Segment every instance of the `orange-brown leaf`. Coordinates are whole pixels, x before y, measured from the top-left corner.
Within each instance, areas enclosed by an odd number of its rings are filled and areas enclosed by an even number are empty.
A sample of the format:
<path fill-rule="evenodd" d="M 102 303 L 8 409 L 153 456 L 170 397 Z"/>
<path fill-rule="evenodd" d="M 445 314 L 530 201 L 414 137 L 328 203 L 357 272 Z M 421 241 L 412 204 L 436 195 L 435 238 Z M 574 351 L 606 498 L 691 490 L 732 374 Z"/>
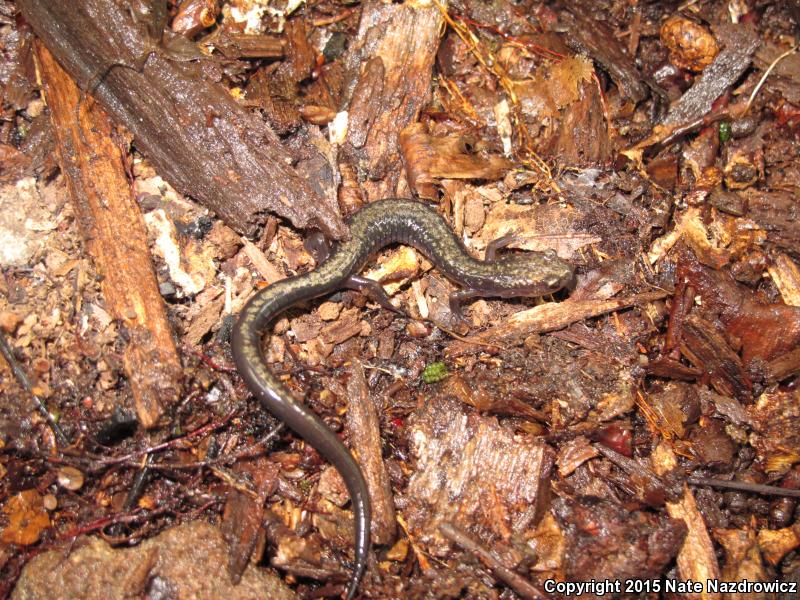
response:
<path fill-rule="evenodd" d="M 44 507 L 42 498 L 35 490 L 31 489 L 22 492 L 11 498 L 3 509 L 9 524 L 0 534 L 0 540 L 6 543 L 11 543 L 19 545 L 30 545 L 37 542 L 42 532 L 50 526 L 49 516 Z"/>

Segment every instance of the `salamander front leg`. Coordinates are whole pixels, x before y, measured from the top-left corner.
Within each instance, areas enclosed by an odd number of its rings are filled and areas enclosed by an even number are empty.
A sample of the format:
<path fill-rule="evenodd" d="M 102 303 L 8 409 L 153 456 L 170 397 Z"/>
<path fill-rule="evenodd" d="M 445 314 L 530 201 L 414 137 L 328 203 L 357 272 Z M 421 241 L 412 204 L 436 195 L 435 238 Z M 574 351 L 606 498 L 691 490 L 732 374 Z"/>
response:
<path fill-rule="evenodd" d="M 344 282 L 344 287 L 358 291 L 365 295 L 383 307 L 400 315 L 407 316 L 405 312 L 391 304 L 390 300 L 380 283 L 372 279 L 356 275 L 352 275 Z"/>
<path fill-rule="evenodd" d="M 449 306 L 451 311 L 456 318 L 462 322 L 466 322 L 462 309 L 463 303 L 474 298 L 485 296 L 485 292 L 476 289 L 466 288 L 452 293 L 449 298 Z M 515 242 L 519 242 L 523 239 L 513 231 L 491 242 L 487 246 L 485 252 L 485 262 L 493 262 L 497 257 L 498 251 Z"/>

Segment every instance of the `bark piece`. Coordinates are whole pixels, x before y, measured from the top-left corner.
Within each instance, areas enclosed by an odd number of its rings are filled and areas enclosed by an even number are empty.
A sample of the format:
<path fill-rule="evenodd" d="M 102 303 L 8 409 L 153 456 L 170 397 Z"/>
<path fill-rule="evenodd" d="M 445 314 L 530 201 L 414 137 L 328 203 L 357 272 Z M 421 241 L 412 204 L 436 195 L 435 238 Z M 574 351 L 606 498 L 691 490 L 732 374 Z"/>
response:
<path fill-rule="evenodd" d="M 782 190 L 769 191 L 759 190 L 752 188 L 739 193 L 735 196 L 742 204 L 744 215 L 754 220 L 759 226 L 767 231 L 768 240 L 796 257 L 800 256 L 800 225 L 795 216 L 797 198 L 794 192 Z"/>
<path fill-rule="evenodd" d="M 69 3 L 44 0 L 22 0 L 18 5 L 24 17 L 56 58 L 82 89 L 89 89 L 116 123 L 124 125 L 134 135 L 137 145 L 165 178 L 179 191 L 193 197 L 214 211 L 234 229 L 242 233 L 251 233 L 267 211 L 286 217 L 297 227 L 316 226 L 333 237 L 340 238 L 345 230 L 332 199 L 324 200 L 290 165 L 292 160 L 273 131 L 261 120 L 238 105 L 225 88 L 202 78 L 203 67 L 213 70 L 214 64 L 205 60 L 192 62 L 173 56 L 145 36 L 142 25 L 135 20 L 129 3 L 123 0 L 78 0 Z"/>
<path fill-rule="evenodd" d="M 271 510 L 265 510 L 264 515 L 264 524 L 267 534 L 267 538 L 276 544 L 275 552 L 271 560 L 271 565 L 297 576 L 307 577 L 323 581 L 334 579 L 345 582 L 349 574 L 337 561 L 324 554 L 319 536 L 298 533 L 286 525 L 282 517 Z M 317 513 L 313 520 L 318 527 L 323 526 L 319 520 L 329 518 L 329 514 L 336 518 L 341 516 L 337 513 L 322 514 Z M 331 503 L 327 503 L 329 511 L 337 507 Z M 341 536 L 343 546 L 345 538 L 349 540 L 352 536 Z"/>
<path fill-rule="evenodd" d="M 720 569 L 709 533 L 691 490 L 685 487 L 683 497 L 679 501 L 667 503 L 667 512 L 671 518 L 683 520 L 686 525 L 688 532 L 677 558 L 677 563 L 681 580 L 688 580 L 703 582 L 703 590 L 698 597 L 704 600 L 718 600 L 722 595 L 709 590 L 705 584 L 709 580 L 720 580 Z"/>
<path fill-rule="evenodd" d="M 505 538 L 514 533 L 520 533 L 533 526 L 541 517 L 549 495 L 548 482 L 553 464 L 553 451 L 542 441 L 530 435 L 515 435 L 513 431 L 499 424 L 496 418 L 480 416 L 452 398 L 438 398 L 429 402 L 415 415 L 410 435 L 412 453 L 416 458 L 416 471 L 409 484 L 407 495 L 411 503 L 407 519 L 416 539 L 426 542 L 434 555 L 440 556 L 447 553 L 447 545 L 437 528 L 440 523 L 449 523 L 456 526 L 475 528 Z"/>
<path fill-rule="evenodd" d="M 769 267 L 768 271 L 775 284 L 778 289 L 785 304 L 792 306 L 800 306 L 800 269 L 795 261 L 785 254 L 781 253 L 775 259 L 773 265 Z"/>
<path fill-rule="evenodd" d="M 776 91 L 789 102 L 796 105 L 800 103 L 800 54 L 795 53 L 786 56 L 776 64 L 765 83 L 767 89 Z M 754 65 L 764 73 L 782 53 L 789 48 L 765 40 L 756 53 L 754 59 Z"/>
<path fill-rule="evenodd" d="M 223 514 L 222 531 L 225 539 L 231 547 L 227 562 L 228 570 L 232 582 L 238 584 L 250 560 L 251 556 L 258 545 L 263 545 L 262 527 L 265 500 L 277 489 L 279 465 L 263 458 L 237 463 L 236 471 L 251 476 L 256 488 L 256 498 L 232 487 L 230 491 Z"/>
<path fill-rule="evenodd" d="M 786 554 L 800 547 L 800 527 L 796 526 L 776 530 L 762 529 L 758 532 L 758 545 L 766 561 L 773 566 L 779 564 Z"/>
<path fill-rule="evenodd" d="M 655 144 L 666 144 L 702 126 L 709 125 L 719 120 L 726 119 L 734 120 L 738 111 L 743 106 L 726 108 L 716 111 L 712 111 L 713 102 L 718 98 L 736 82 L 750 65 L 756 49 L 760 43 L 760 37 L 746 25 L 735 25 L 729 24 L 720 28 L 719 37 L 724 39 L 725 47 L 697 79 L 690 89 L 685 92 L 672 106 L 662 122 L 655 127 L 650 136 L 635 145 L 631 150 L 640 150 Z"/>
<path fill-rule="evenodd" d="M 752 388 L 752 384 L 745 370 L 740 357 L 730 346 L 721 331 L 711 322 L 692 313 L 683 323 L 683 342 L 681 346 L 681 351 L 695 367 L 708 374 L 711 384 L 720 394 L 737 397 L 747 397 Z"/>
<path fill-rule="evenodd" d="M 579 436 L 573 440 L 569 441 L 562 445 L 558 452 L 557 461 L 559 474 L 563 479 L 574 472 L 580 465 L 593 458 L 599 455 L 597 449 L 590 445 L 589 440 L 583 436 Z"/>
<path fill-rule="evenodd" d="M 625 96 L 629 98 L 635 103 L 642 101 L 648 94 L 648 84 L 643 76 L 636 68 L 633 61 L 625 52 L 622 45 L 608 26 L 585 13 L 583 8 L 570 3 L 569 12 L 562 12 L 559 16 L 560 23 L 567 29 L 566 43 L 573 49 L 590 56 L 604 67 Z M 650 83 L 650 87 L 657 88 L 654 84 Z"/>
<path fill-rule="evenodd" d="M 800 372 L 800 348 L 790 351 L 767 363 L 764 370 L 765 381 L 769 384 L 777 383 Z"/>
<path fill-rule="evenodd" d="M 165 411 L 180 398 L 182 369 L 151 263 L 143 220 L 131 193 L 130 185 L 123 168 L 124 158 L 112 135 L 112 127 L 105 113 L 91 102 L 79 102 L 79 90 L 46 49 L 37 43 L 41 73 L 53 120 L 61 166 L 88 249 L 103 277 L 103 291 L 110 313 L 125 325 L 129 338 L 124 359 L 124 370 L 129 379 L 139 421 L 145 427 L 156 427 Z"/>
<path fill-rule="evenodd" d="M 427 134 L 424 124 L 412 123 L 400 132 L 399 140 L 407 172 L 408 184 L 423 198 L 437 198 L 436 183 L 443 179 L 469 179 L 496 180 L 502 177 L 513 165 L 510 161 L 501 156 L 471 153 L 468 149 L 470 141 L 466 136 L 456 135 L 438 138 Z"/>
<path fill-rule="evenodd" d="M 709 419 L 700 426 L 694 428 L 690 434 L 689 439 L 696 461 L 710 469 L 722 472 L 729 472 L 733 467 L 733 463 L 737 447 L 725 431 L 725 426 L 721 420 L 715 419 Z"/>
<path fill-rule="evenodd" d="M 578 165 L 589 165 L 607 162 L 611 148 L 611 143 L 600 96 L 595 81 L 581 81 L 580 86 L 580 99 L 566 108 L 556 134 L 550 142 L 550 154 L 556 157 L 561 164 Z"/>
<path fill-rule="evenodd" d="M 738 284 L 729 274 L 704 267 L 689 252 L 683 252 L 677 267 L 678 287 L 685 284 L 686 293 L 678 297 L 694 305 L 695 295 L 701 301 L 691 308 L 691 315 L 697 315 L 694 331 L 689 333 L 696 341 L 685 345 L 688 319 L 676 319 L 673 337 L 674 342 L 682 341 L 681 350 L 687 349 L 696 354 L 697 360 L 691 359 L 695 366 L 708 362 L 727 369 L 738 361 L 747 369 L 756 372 L 760 371 L 764 361 L 772 361 L 795 349 L 800 341 L 800 307 L 791 306 L 781 303 L 763 303 L 762 299 L 747 288 Z M 776 376 L 791 369 L 792 357 L 788 357 L 786 371 L 778 362 Z M 737 374 L 731 382 L 745 383 L 745 379 Z M 729 375 L 740 371 L 740 367 L 734 367 Z M 765 375 L 769 377 L 769 366 Z M 742 389 L 750 389 L 748 384 Z M 721 322 L 722 331 L 718 326 Z"/>
<path fill-rule="evenodd" d="M 674 104 L 665 118 L 663 125 L 668 128 L 695 121 L 710 111 L 713 102 L 738 80 L 750 64 L 754 53 L 761 41 L 754 31 L 743 25 L 736 26 L 730 25 L 721 31 L 726 46 L 703 72 L 693 86 Z"/>
<path fill-rule="evenodd" d="M 478 334 L 449 344 L 446 352 L 451 356 L 468 351 L 472 345 L 518 344 L 533 333 L 542 333 L 561 329 L 573 323 L 589 318 L 658 300 L 667 296 L 662 292 L 650 292 L 632 296 L 612 299 L 578 300 L 569 299 L 558 303 L 547 303 L 513 314 L 503 323 Z"/>
<path fill-rule="evenodd" d="M 753 431 L 750 437 L 750 443 L 756 450 L 758 459 L 763 462 L 765 471 L 784 473 L 795 463 L 800 461 L 800 432 L 795 424 L 800 416 L 800 394 L 795 390 L 785 390 L 777 388 L 769 390 L 760 396 L 755 404 L 746 408 L 751 420 Z"/>
<path fill-rule="evenodd" d="M 361 468 L 367 482 L 373 509 L 371 534 L 374 544 L 390 544 L 394 539 L 396 530 L 394 504 L 389 477 L 382 458 L 382 448 L 379 425 L 379 418 L 374 399 L 370 397 L 362 365 L 356 361 L 348 370 L 347 390 L 349 401 L 347 416 L 347 422 L 351 440 L 358 440 L 355 448 Z"/>
<path fill-rule="evenodd" d="M 342 149 L 344 157 L 366 178 L 364 189 L 368 198 L 375 199 L 399 194 L 398 185 L 402 168 L 398 143 L 399 132 L 416 119 L 418 112 L 429 100 L 432 68 L 438 47 L 443 18 L 439 8 L 432 4 L 425 7 L 418 4 L 388 4 L 373 0 L 364 6 L 357 40 L 346 58 L 348 75 L 345 79 L 354 81 L 348 91 L 349 124 L 346 141 Z"/>
<path fill-rule="evenodd" d="M 567 497 L 554 499 L 553 512 L 562 528 L 566 539 L 566 550 L 564 560 L 564 573 L 567 580 L 571 581 L 643 579 L 657 578 L 666 566 L 673 561 L 680 548 L 687 530 L 680 521 L 644 511 L 632 511 L 610 500 L 594 496 Z"/>
<path fill-rule="evenodd" d="M 751 425 L 751 419 L 747 412 L 745 406 L 733 398 L 720 395 L 706 388 L 702 388 L 698 391 L 704 412 L 706 406 L 712 406 L 718 415 L 721 415 L 737 426 Z"/>
<path fill-rule="evenodd" d="M 283 57 L 285 53 L 286 41 L 280 37 L 265 35 L 238 34 L 230 32 L 224 32 L 214 42 L 214 46 L 229 59 L 248 58 L 271 58 L 275 59 Z"/>
<path fill-rule="evenodd" d="M 769 581 L 769 575 L 764 567 L 760 551 L 756 531 L 752 528 L 748 527 L 744 529 L 714 529 L 713 533 L 715 540 L 724 548 L 726 559 L 721 571 L 722 581 Z M 746 594 L 749 600 L 766 600 L 773 595 L 761 592 L 754 592 Z"/>

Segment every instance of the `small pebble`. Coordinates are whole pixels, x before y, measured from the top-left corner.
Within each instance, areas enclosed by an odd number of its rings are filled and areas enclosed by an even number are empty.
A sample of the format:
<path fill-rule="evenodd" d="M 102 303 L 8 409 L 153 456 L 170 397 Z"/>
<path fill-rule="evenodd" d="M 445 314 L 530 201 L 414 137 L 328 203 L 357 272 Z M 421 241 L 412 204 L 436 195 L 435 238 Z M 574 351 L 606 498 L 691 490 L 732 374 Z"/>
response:
<path fill-rule="evenodd" d="M 424 323 L 416 321 L 412 321 L 406 326 L 406 330 L 409 336 L 413 338 L 420 338 L 427 337 L 431 331 L 429 327 Z"/>
<path fill-rule="evenodd" d="M 341 304 L 333 302 L 325 302 L 319 306 L 318 313 L 320 317 L 323 321 L 330 321 L 334 320 L 338 317 L 341 312 Z"/>
<path fill-rule="evenodd" d="M 2 311 L 0 314 L 0 328 L 7 333 L 13 333 L 22 320 L 22 316 L 10 311 Z"/>
<path fill-rule="evenodd" d="M 56 496 L 52 494 L 46 494 L 43 498 L 43 505 L 46 510 L 51 511 L 55 510 L 58 504 Z"/>
<path fill-rule="evenodd" d="M 84 485 L 84 476 L 81 471 L 73 467 L 66 466 L 59 469 L 57 478 L 60 486 L 68 490 L 75 491 L 79 490 Z"/>

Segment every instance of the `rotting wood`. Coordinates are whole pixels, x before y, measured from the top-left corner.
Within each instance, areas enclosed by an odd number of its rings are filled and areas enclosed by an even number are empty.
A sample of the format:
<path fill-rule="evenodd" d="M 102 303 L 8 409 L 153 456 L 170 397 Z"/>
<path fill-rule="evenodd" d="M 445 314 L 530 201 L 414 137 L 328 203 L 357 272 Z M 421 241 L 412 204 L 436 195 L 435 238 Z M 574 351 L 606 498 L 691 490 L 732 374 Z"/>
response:
<path fill-rule="evenodd" d="M 707 374 L 711 384 L 720 394 L 737 397 L 744 397 L 751 391 L 752 386 L 740 357 L 729 345 L 720 331 L 709 321 L 693 313 L 684 321 L 681 348 L 681 353 L 691 362 L 694 367 Z"/>
<path fill-rule="evenodd" d="M 438 198 L 438 191 L 435 184 L 443 179 L 471 179 L 494 180 L 500 179 L 512 166 L 512 162 L 499 155 L 480 155 L 466 151 L 470 141 L 466 136 L 451 136 L 438 138 L 427 134 L 425 126 L 416 121 L 403 129 L 398 136 L 407 174 L 406 178 L 410 187 L 422 198 Z"/>
<path fill-rule="evenodd" d="M 772 384 L 777 383 L 799 372 L 800 372 L 800 348 L 799 348 L 781 355 L 777 358 L 767 363 L 765 367 L 765 379 L 768 384 Z"/>
<path fill-rule="evenodd" d="M 259 35 L 234 34 L 228 33 L 214 39 L 215 46 L 228 58 L 234 59 L 243 58 L 282 58 L 285 53 L 285 40 L 273 36 Z"/>
<path fill-rule="evenodd" d="M 703 582 L 720 579 L 720 569 L 708 531 L 693 494 L 689 488 L 685 486 L 683 496 L 680 500 L 666 503 L 668 515 L 674 519 L 680 519 L 684 521 L 688 529 L 688 533 L 677 559 L 677 563 L 681 579 Z M 699 597 L 704 600 L 717 600 L 722 596 L 710 590 L 704 585 Z"/>
<path fill-rule="evenodd" d="M 204 64 L 213 70 L 214 63 L 205 58 L 190 61 L 173 56 L 145 36 L 144 29 L 133 17 L 129 3 L 123 0 L 76 0 L 72 2 L 51 2 L 47 0 L 19 0 L 18 5 L 24 17 L 58 61 L 82 89 L 90 91 L 117 124 L 124 125 L 134 136 L 137 145 L 165 179 L 180 192 L 191 196 L 215 212 L 231 227 L 241 233 L 251 234 L 268 211 L 289 219 L 297 227 L 315 226 L 336 239 L 345 233 L 344 224 L 334 207 L 335 199 L 325 198 L 292 168 L 293 159 L 272 130 L 260 118 L 238 105 L 223 85 L 203 79 Z"/>
<path fill-rule="evenodd" d="M 164 414 L 180 397 L 182 369 L 150 259 L 144 224 L 123 167 L 124 159 L 119 146 L 114 140 L 111 124 L 104 112 L 93 102 L 80 102 L 80 91 L 43 45 L 37 43 L 36 50 L 46 97 L 50 108 L 61 166 L 89 254 L 93 257 L 102 278 L 102 289 L 110 313 L 123 324 L 130 339 L 124 354 L 124 369 L 130 383 L 139 422 L 148 429 L 157 426 Z"/>
<path fill-rule="evenodd" d="M 642 101 L 647 95 L 648 87 L 656 92 L 660 96 L 666 98 L 666 94 L 656 85 L 641 74 L 631 59 L 623 52 L 623 47 L 606 25 L 593 19 L 584 12 L 584 6 L 567 4 L 569 12 L 562 12 L 559 16 L 560 23 L 567 31 L 565 42 L 576 51 L 588 55 L 602 65 L 609 73 L 622 92 L 635 103 Z"/>
<path fill-rule="evenodd" d="M 447 555 L 450 543 L 444 539 L 437 526 L 442 523 L 465 527 L 477 522 L 488 532 L 503 539 L 524 531 L 538 522 L 549 502 L 550 487 L 549 481 L 554 459 L 554 451 L 538 437 L 527 435 L 517 435 L 494 417 L 482 416 L 470 411 L 460 401 L 451 397 L 438 399 L 420 407 L 412 418 L 411 431 L 409 436 L 411 453 L 416 459 L 417 469 L 409 483 L 406 495 L 410 502 L 406 512 L 410 531 L 417 541 L 426 544 L 431 556 Z M 484 535 L 484 543 L 493 536 Z"/>

